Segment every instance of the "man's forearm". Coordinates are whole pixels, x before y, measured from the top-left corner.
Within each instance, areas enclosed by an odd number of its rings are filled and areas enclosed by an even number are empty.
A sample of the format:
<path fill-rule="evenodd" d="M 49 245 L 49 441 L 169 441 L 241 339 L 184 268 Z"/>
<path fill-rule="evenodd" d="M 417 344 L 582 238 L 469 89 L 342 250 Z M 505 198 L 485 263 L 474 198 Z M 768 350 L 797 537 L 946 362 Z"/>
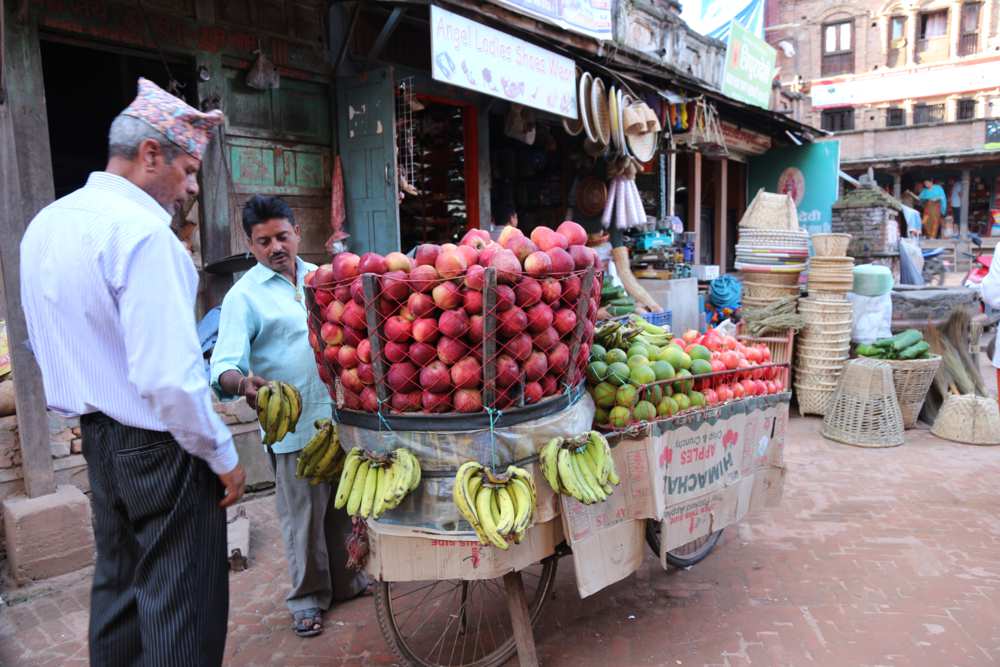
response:
<path fill-rule="evenodd" d="M 226 371 L 219 376 L 219 385 L 226 394 L 232 396 L 242 396 L 241 388 L 241 384 L 246 385 L 245 376 L 239 371 L 230 369 Z"/>

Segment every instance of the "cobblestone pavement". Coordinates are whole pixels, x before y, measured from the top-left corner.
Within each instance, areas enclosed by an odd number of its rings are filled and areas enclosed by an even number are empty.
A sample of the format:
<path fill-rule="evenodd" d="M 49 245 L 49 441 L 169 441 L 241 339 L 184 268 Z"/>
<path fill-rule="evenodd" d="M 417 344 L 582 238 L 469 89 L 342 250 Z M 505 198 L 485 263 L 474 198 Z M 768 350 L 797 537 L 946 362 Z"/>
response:
<path fill-rule="evenodd" d="M 785 496 L 781 505 L 727 530 L 715 552 L 691 570 L 663 572 L 650 554 L 639 573 L 581 602 L 576 592 L 570 559 L 560 561 L 556 593 L 535 633 L 544 665 L 830 665 L 989 665 L 1000 661 L 1000 450 L 939 441 L 926 431 L 910 431 L 904 447 L 882 450 L 855 449 L 819 438 L 819 419 L 792 419 L 787 443 Z M 286 574 L 272 497 L 247 502 L 253 526 L 251 568 L 232 575 L 232 604 L 226 662 L 231 665 L 338 665 L 393 664 L 394 658 L 379 633 L 370 597 L 343 604 L 328 617 L 326 633 L 306 641 L 293 636 L 283 602 Z M 3 594 L 13 605 L 0 609 L 0 665 L 86 665 L 87 573 L 30 588 L 31 600 L 17 601 L 27 593 L 16 589 Z"/>

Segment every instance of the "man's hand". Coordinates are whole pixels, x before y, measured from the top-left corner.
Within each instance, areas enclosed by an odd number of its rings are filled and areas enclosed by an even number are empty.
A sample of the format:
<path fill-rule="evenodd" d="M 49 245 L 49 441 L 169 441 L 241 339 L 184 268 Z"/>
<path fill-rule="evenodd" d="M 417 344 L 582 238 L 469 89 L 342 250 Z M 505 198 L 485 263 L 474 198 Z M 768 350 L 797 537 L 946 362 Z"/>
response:
<path fill-rule="evenodd" d="M 250 407 L 256 409 L 257 405 L 256 401 L 258 390 L 263 386 L 268 384 L 268 380 L 257 376 L 246 377 L 242 384 L 242 390 L 247 402 Z"/>
<path fill-rule="evenodd" d="M 219 503 L 220 507 L 225 508 L 237 502 L 242 496 L 245 490 L 246 478 L 245 471 L 241 464 L 237 464 L 230 472 L 218 475 L 219 479 L 225 488 L 225 496 Z"/>

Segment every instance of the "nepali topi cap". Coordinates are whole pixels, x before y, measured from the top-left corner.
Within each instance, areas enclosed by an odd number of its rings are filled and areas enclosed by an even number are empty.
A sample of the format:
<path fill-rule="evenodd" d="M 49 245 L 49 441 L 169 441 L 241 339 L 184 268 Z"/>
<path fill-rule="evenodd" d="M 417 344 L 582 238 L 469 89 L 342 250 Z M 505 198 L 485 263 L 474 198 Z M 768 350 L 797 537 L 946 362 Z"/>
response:
<path fill-rule="evenodd" d="M 211 137 L 212 129 L 223 122 L 224 116 L 221 110 L 202 112 L 162 89 L 153 82 L 141 77 L 138 80 L 138 92 L 136 98 L 121 114 L 142 120 L 165 136 L 168 140 L 196 159 L 201 159 L 203 152 Z"/>

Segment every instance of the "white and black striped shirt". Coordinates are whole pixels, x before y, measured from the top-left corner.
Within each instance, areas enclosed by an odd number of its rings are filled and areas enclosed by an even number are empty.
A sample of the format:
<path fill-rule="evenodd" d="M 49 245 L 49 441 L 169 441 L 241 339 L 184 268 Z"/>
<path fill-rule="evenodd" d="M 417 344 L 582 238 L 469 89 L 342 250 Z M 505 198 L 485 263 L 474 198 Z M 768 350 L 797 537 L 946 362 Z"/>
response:
<path fill-rule="evenodd" d="M 230 432 L 213 409 L 193 314 L 199 277 L 188 254 L 169 228 L 170 216 L 152 197 L 126 179 L 106 172 L 94 172 L 82 188 L 44 208 L 30 223 L 21 244 L 21 294 L 31 345 L 41 369 L 49 409 L 71 417 L 99 411 L 124 424 L 145 429 L 170 432 L 184 449 L 207 462 L 216 474 L 231 471 L 239 461 Z"/>

